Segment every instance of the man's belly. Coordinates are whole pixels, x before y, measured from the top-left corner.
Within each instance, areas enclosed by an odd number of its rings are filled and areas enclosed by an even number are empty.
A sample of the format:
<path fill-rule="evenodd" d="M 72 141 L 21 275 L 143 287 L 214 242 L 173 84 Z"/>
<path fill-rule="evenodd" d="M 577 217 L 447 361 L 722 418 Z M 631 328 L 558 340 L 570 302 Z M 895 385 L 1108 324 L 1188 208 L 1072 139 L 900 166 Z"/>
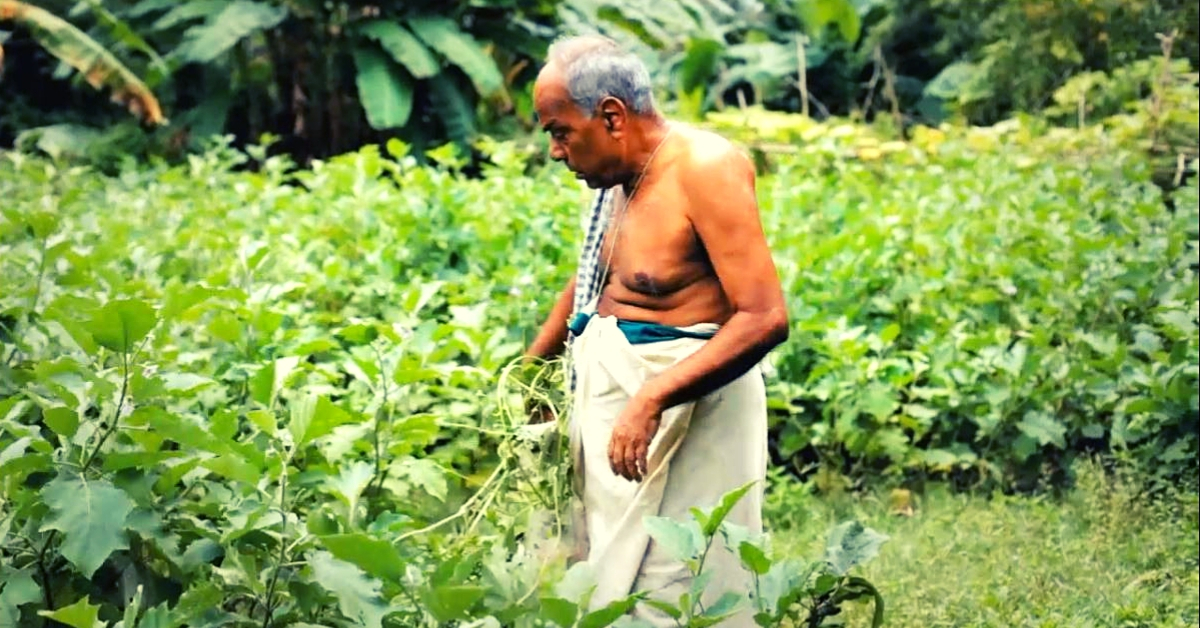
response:
<path fill-rule="evenodd" d="M 631 287 L 629 279 L 619 273 L 603 288 L 598 305 L 598 313 L 603 316 L 614 316 L 620 319 L 651 322 L 678 327 L 682 327 L 703 323 L 724 324 L 732 314 L 732 308 L 715 276 L 705 274 L 678 286 L 669 286 L 669 291 L 663 290 L 663 284 L 656 284 L 660 289 L 644 292 Z"/>

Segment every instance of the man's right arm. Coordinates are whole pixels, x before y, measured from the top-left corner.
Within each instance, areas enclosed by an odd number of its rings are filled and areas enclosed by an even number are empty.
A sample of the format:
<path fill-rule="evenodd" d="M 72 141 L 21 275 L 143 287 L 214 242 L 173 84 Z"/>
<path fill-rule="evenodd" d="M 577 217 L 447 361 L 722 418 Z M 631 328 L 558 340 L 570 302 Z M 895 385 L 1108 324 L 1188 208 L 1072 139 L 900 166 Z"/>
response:
<path fill-rule="evenodd" d="M 567 320 L 572 312 L 575 288 L 575 279 L 573 275 L 559 296 L 538 334 L 525 352 L 525 357 L 539 359 L 551 359 L 560 355 L 564 349 L 568 334 Z"/>

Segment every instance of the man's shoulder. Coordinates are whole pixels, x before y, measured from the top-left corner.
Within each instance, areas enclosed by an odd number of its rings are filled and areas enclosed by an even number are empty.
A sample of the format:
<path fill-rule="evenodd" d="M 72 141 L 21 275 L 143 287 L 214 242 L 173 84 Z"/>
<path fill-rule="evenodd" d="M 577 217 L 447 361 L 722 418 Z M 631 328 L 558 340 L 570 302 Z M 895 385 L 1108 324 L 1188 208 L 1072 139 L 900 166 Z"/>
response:
<path fill-rule="evenodd" d="M 747 153 L 727 138 L 711 130 L 689 126 L 686 133 L 688 145 L 681 161 L 685 174 L 691 178 L 707 179 L 715 174 L 722 174 L 727 176 L 731 174 L 753 174 L 753 163 Z"/>

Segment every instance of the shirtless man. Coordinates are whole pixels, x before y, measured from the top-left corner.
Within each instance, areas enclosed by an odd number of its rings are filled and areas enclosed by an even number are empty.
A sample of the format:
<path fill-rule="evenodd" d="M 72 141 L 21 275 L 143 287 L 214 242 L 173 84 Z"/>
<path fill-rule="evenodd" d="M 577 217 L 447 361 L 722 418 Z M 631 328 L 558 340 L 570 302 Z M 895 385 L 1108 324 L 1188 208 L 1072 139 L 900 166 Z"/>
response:
<path fill-rule="evenodd" d="M 541 124 L 550 137 L 550 157 L 566 166 L 590 188 L 607 194 L 610 204 L 595 262 L 603 280 L 591 284 L 597 294 L 579 299 L 591 274 L 578 274 L 565 287 L 526 355 L 535 358 L 554 358 L 575 341 L 567 320 L 592 304 L 594 310 L 583 312 L 597 318 L 657 325 L 656 330 L 684 330 L 681 342 L 695 342 L 679 359 L 640 383 L 603 424 L 609 442 L 581 442 L 584 451 L 605 448 L 610 477 L 635 489 L 653 470 L 652 446 L 666 411 L 716 397 L 735 381 L 747 380 L 753 418 L 740 408 L 711 420 L 712 437 L 736 442 L 739 434 L 753 430 L 751 477 L 761 477 L 765 468 L 765 417 L 765 394 L 756 365 L 789 334 L 783 294 L 759 218 L 753 163 L 726 140 L 714 134 L 668 121 L 654 107 L 648 73 L 639 61 L 605 38 L 581 37 L 556 43 L 534 87 L 534 104 Z M 589 396 L 576 400 L 576 421 L 590 421 Z M 715 329 L 702 341 L 688 340 L 687 330 L 706 324 Z M 614 485 L 604 500 L 641 499 Z M 591 468 L 587 480 L 598 484 L 597 469 Z M 737 462 L 710 459 L 709 467 Z M 690 433 L 680 437 L 686 449 Z M 726 453 L 740 458 L 740 450 Z"/>

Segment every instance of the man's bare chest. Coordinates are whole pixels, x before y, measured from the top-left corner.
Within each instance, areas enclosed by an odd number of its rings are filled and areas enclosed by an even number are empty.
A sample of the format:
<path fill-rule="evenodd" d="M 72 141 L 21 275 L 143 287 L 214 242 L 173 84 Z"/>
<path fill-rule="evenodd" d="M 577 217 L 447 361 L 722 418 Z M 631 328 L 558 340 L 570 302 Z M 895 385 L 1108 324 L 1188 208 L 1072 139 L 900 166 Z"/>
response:
<path fill-rule="evenodd" d="M 644 196 L 636 196 L 627 208 L 622 205 L 624 199 L 618 198 L 614 204 L 600 250 L 601 264 L 607 266 L 610 280 L 618 281 L 630 290 L 652 296 L 662 296 L 674 293 L 711 271 L 703 245 L 690 220 L 686 197 L 668 190 L 652 190 Z"/>

